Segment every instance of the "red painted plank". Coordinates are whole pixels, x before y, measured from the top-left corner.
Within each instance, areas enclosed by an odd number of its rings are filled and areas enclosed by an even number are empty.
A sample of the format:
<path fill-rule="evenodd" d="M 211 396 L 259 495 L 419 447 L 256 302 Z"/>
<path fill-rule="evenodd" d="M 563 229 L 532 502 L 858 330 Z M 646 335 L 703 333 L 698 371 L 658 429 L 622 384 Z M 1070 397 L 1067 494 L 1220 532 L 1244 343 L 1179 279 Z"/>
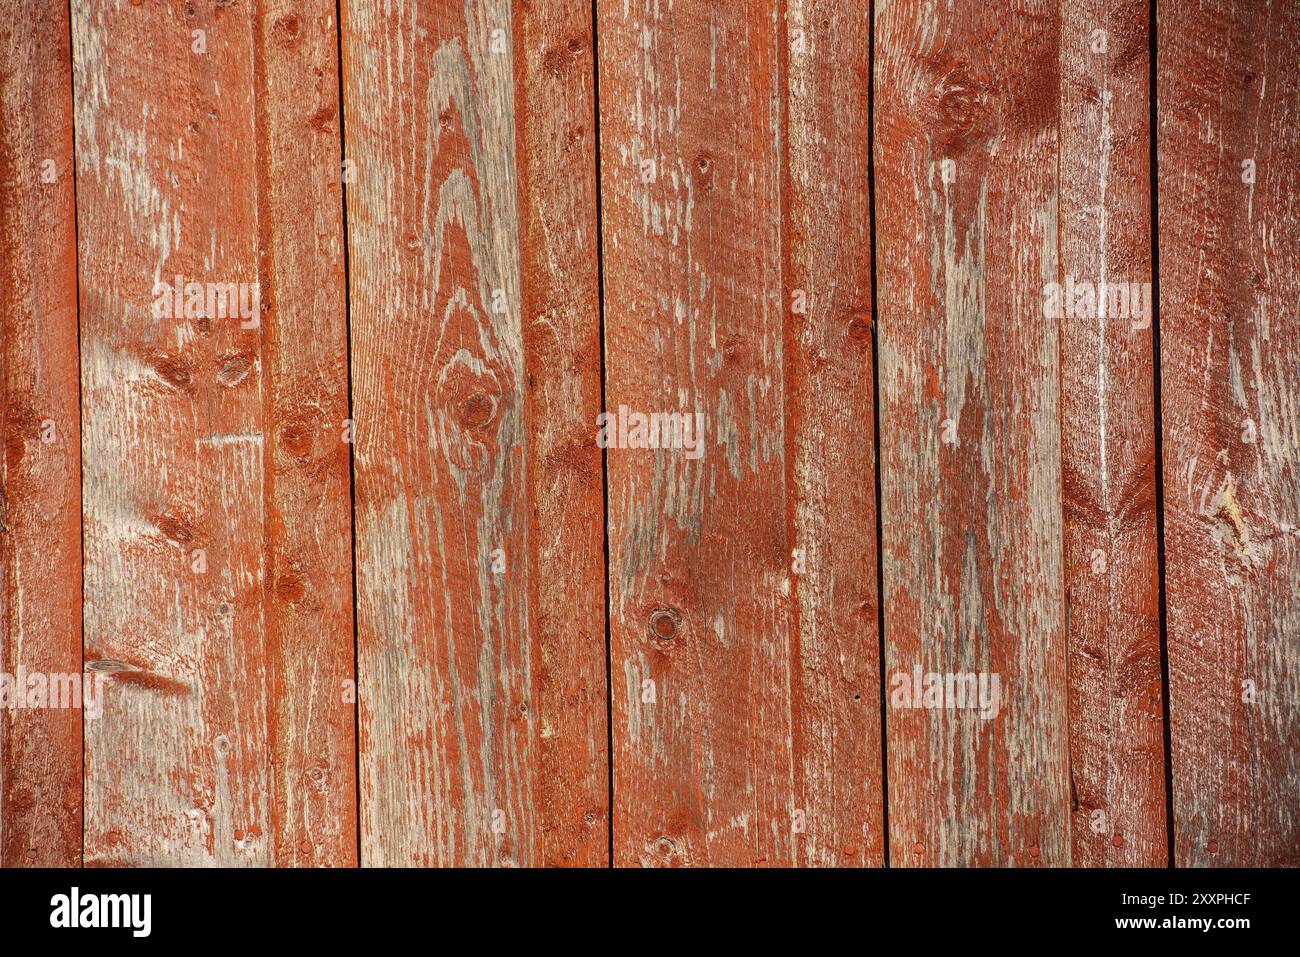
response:
<path fill-rule="evenodd" d="M 1158 5 L 1159 213 L 1167 616 L 1176 864 L 1183 866 L 1272 866 L 1300 864 L 1300 555 L 1300 323 L 1295 315 L 1300 283 L 1295 267 L 1300 241 L 1300 6 L 1257 0 L 1243 4 Z"/>
<path fill-rule="evenodd" d="M 267 533 L 266 554 L 269 745 L 273 763 L 274 860 L 278 866 L 355 866 L 357 859 L 355 657 L 353 618 L 350 447 L 343 436 L 349 414 L 339 94 L 338 26 L 332 0 L 270 0 L 260 6 L 257 21 L 259 113 L 259 272 L 269 284 L 264 343 L 269 394 L 266 406 Z"/>
<path fill-rule="evenodd" d="M 0 866 L 75 866 L 81 863 L 81 774 L 82 710 L 81 600 L 80 423 L 78 404 L 77 287 L 68 12 L 66 3 L 0 3 L 0 387 L 3 391 L 0 425 L 4 446 L 0 492 L 0 679 L 9 686 L 0 706 Z M 61 692 L 34 697 L 55 675 Z M 90 715 L 96 702 L 92 683 L 88 695 Z"/>
<path fill-rule="evenodd" d="M 1165 801 L 1165 756 L 1159 624 L 1159 575 L 1156 526 L 1154 369 L 1152 308 L 1148 22 L 1148 4 L 1108 0 L 1062 4 L 1060 169 L 1060 282 L 1070 302 L 1061 302 L 1061 436 L 1065 518 L 1064 561 L 1070 672 L 1070 736 L 1075 866 L 1164 866 L 1168 859 Z"/>
<path fill-rule="evenodd" d="M 107 679 L 103 718 L 87 725 L 85 855 L 91 864 L 251 865 L 352 862 L 352 707 L 337 684 L 349 672 L 346 456 L 341 440 L 343 317 L 340 310 L 338 198 L 328 186 L 337 157 L 337 84 L 328 75 L 333 7 L 322 3 L 313 16 L 297 7 L 297 30 L 275 9 L 268 24 L 244 6 L 115 9 L 78 1 L 73 8 L 85 485 L 86 656 Z M 273 414 L 301 414 L 268 438 Z M 169 303 L 165 291 L 179 276 L 186 294 Z"/>
<path fill-rule="evenodd" d="M 605 867 L 609 858 L 609 786 L 605 626 L 603 460 L 592 438 L 600 404 L 601 349 L 597 252 L 594 37 L 591 8 L 562 0 L 543 0 L 515 6 L 515 54 L 524 346 L 527 385 L 525 410 L 529 463 L 529 571 L 535 612 L 532 653 L 538 665 L 534 685 L 541 721 L 538 762 L 542 864 Z"/>
<path fill-rule="evenodd" d="M 1062 582 L 1058 324 L 1044 316 L 1041 291 L 1058 276 L 1057 177 L 1059 15 L 1054 5 L 1035 0 L 967 3 L 950 9 L 910 0 L 876 4 L 875 156 L 883 560 L 891 865 L 1069 864 L 1071 859 L 1067 678 Z"/>
<path fill-rule="evenodd" d="M 882 854 L 872 501 L 870 309 L 865 121 L 867 38 L 861 11 L 844 4 L 797 4 L 787 24 L 773 11 L 697 2 L 598 4 L 607 407 L 614 443 L 607 449 L 616 865 L 877 864 Z M 683 414 L 692 429 L 676 447 L 635 447 L 636 416 Z M 826 115 L 815 99 L 833 87 L 844 100 Z M 826 204 L 840 204 L 843 212 L 823 223 Z"/>
<path fill-rule="evenodd" d="M 527 11 L 501 0 L 473 6 L 442 1 L 389 9 L 349 3 L 343 23 L 347 156 L 357 175 L 348 188 L 354 408 L 358 428 L 355 465 L 361 729 L 362 862 L 367 865 L 513 865 L 600 861 L 605 837 L 602 622 L 598 602 L 598 455 L 589 446 L 596 395 L 590 169 L 591 143 L 584 69 L 586 28 L 578 12 L 538 5 Z M 547 126 L 520 129 L 518 117 L 540 98 L 556 101 L 535 119 L 562 127 L 560 158 L 539 151 Z M 557 32 L 542 54 L 541 76 L 529 54 L 517 65 L 515 28 L 534 39 L 542 25 Z M 548 176 L 567 179 L 562 193 L 544 189 Z M 580 211 L 581 222 L 564 222 L 566 208 Z"/>
<path fill-rule="evenodd" d="M 811 865 L 881 865 L 884 851 L 881 751 L 876 527 L 869 150 L 870 5 L 842 0 L 792 0 L 786 4 L 785 43 L 786 146 L 783 175 L 786 302 L 789 306 L 784 369 L 794 605 L 794 761 L 797 772 L 795 806 L 806 811 L 798 861 Z M 796 290 L 802 291 L 804 311 L 795 311 Z"/>

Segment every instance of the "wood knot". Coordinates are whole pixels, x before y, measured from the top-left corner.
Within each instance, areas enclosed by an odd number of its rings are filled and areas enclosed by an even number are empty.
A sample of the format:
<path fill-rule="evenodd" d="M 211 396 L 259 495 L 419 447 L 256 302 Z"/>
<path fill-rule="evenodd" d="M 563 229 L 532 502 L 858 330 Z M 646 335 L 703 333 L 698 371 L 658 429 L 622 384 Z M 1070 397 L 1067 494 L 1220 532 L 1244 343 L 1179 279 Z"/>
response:
<path fill-rule="evenodd" d="M 695 158 L 693 164 L 694 174 L 694 182 L 703 192 L 711 191 L 713 187 L 715 164 L 713 157 L 708 152 L 700 152 Z"/>
<path fill-rule="evenodd" d="M 238 385 L 246 379 L 253 367 L 254 358 L 247 354 L 240 353 L 229 355 L 224 359 L 216 377 L 219 383 L 228 388 L 232 388 Z"/>
<path fill-rule="evenodd" d="M 296 604 L 304 597 L 306 590 L 306 581 L 305 577 L 297 566 L 291 565 L 276 578 L 274 590 L 278 598 L 290 604 Z"/>
<path fill-rule="evenodd" d="M 669 607 L 655 607 L 647 618 L 647 634 L 652 644 L 660 650 L 667 650 L 676 646 L 682 627 L 682 615 L 677 609 Z"/>
<path fill-rule="evenodd" d="M 495 444 L 491 426 L 500 418 L 501 390 L 491 371 L 473 360 L 459 358 L 444 369 L 437 391 L 438 422 L 440 443 L 451 463 L 459 469 L 476 472 L 486 468 L 489 458 L 489 449 Z"/>
<path fill-rule="evenodd" d="M 585 136 L 585 128 L 580 124 L 575 124 L 569 126 L 566 130 L 561 148 L 563 152 L 568 153 L 579 146 L 582 142 Z"/>
<path fill-rule="evenodd" d="M 850 340 L 860 343 L 870 342 L 872 337 L 872 325 L 870 317 L 866 312 L 858 312 L 850 315 L 847 325 L 847 333 Z"/>
<path fill-rule="evenodd" d="M 308 459 L 312 453 L 313 443 L 312 431 L 306 422 L 299 419 L 294 419 L 282 426 L 279 433 L 280 439 L 279 445 L 291 457 L 300 461 Z"/>
<path fill-rule="evenodd" d="M 294 43 L 299 36 L 300 26 L 299 20 L 296 14 L 291 13 L 277 19 L 272 28 L 272 34 L 274 42 L 281 46 L 288 46 Z"/>
<path fill-rule="evenodd" d="M 665 835 L 659 837 L 654 841 L 653 846 L 654 851 L 657 856 L 662 859 L 667 859 L 671 858 L 679 853 L 678 843 L 671 837 Z"/>
<path fill-rule="evenodd" d="M 495 414 L 496 401 L 494 397 L 486 393 L 475 393 L 466 398 L 461 407 L 461 424 L 467 429 L 478 429 L 487 426 L 492 420 Z"/>
<path fill-rule="evenodd" d="M 943 147 L 962 146 L 982 136 L 986 131 L 989 115 L 988 102 L 983 85 L 977 81 L 965 64 L 959 64 L 941 75 L 935 85 L 931 97 L 935 117 L 941 130 L 940 139 Z"/>
<path fill-rule="evenodd" d="M 103 674 L 114 674 L 125 671 L 132 670 L 133 666 L 125 662 L 113 659 L 94 659 L 86 661 L 84 668 L 88 671 Z"/>
<path fill-rule="evenodd" d="M 167 539 L 182 545 L 191 545 L 196 539 L 194 515 L 186 509 L 178 507 L 170 509 L 159 518 L 156 523 L 159 530 Z"/>
<path fill-rule="evenodd" d="M 187 393 L 193 393 L 193 371 L 188 360 L 181 356 L 171 356 L 164 354 L 157 354 L 152 358 L 151 363 L 156 374 L 161 381 L 174 390 Z"/>
<path fill-rule="evenodd" d="M 554 46 L 543 55 L 543 69 L 553 77 L 560 78 L 578 63 L 590 45 L 590 38 L 576 35 L 561 45 Z"/>
<path fill-rule="evenodd" d="M 309 119 L 309 126 L 318 133 L 334 133 L 334 122 L 337 112 L 336 108 L 329 103 L 324 103 L 313 112 Z"/>

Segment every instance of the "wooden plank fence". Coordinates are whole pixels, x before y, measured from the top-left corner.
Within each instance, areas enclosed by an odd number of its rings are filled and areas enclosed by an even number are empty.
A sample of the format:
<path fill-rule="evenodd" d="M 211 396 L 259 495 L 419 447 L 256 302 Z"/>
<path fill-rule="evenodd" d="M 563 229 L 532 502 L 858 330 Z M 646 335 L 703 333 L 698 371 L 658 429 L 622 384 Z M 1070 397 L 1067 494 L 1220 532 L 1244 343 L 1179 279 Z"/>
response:
<path fill-rule="evenodd" d="M 1277 0 L 1010 2 L 622 0 L 234 0 L 0 0 L 0 622 L 0 864 L 7 866 L 1296 866 L 1300 858 L 1300 10 Z"/>

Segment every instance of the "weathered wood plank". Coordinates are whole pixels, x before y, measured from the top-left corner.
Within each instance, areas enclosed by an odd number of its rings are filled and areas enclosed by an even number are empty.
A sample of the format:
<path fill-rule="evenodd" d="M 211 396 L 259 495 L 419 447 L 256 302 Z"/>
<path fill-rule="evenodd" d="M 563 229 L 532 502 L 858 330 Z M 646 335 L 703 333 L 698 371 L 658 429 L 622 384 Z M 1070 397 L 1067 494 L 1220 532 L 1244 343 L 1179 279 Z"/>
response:
<path fill-rule="evenodd" d="M 527 389 L 525 429 L 529 452 L 529 552 L 536 707 L 540 715 L 538 802 L 542 833 L 539 864 L 602 866 L 609 864 L 609 770 L 605 625 L 603 461 L 599 447 L 591 440 L 602 397 L 597 213 L 594 38 L 591 6 L 560 0 L 534 0 L 514 8 L 524 346 Z"/>
<path fill-rule="evenodd" d="M 343 320 L 338 276 L 339 212 L 325 177 L 337 160 L 337 84 L 328 78 L 332 6 L 299 13 L 298 36 L 275 7 L 267 24 L 245 6 L 114 7 L 77 1 L 73 7 L 81 293 L 87 659 L 108 678 L 104 717 L 86 727 L 86 863 L 253 864 L 350 862 L 351 710 L 336 682 L 349 672 L 346 458 L 340 426 Z M 270 410 L 304 414 L 267 439 Z M 172 297 L 163 290 L 180 281 L 185 295 Z"/>
<path fill-rule="evenodd" d="M 781 93 L 779 59 L 785 31 L 775 12 L 695 1 L 675 3 L 598 3 L 607 411 L 618 415 L 607 452 L 614 793 L 614 862 L 619 865 L 722 865 L 791 864 L 797 857 L 792 687 L 801 677 L 794 671 L 791 574 L 783 419 L 784 295 L 781 266 Z M 696 449 L 623 447 L 626 414 L 682 413 Z"/>
<path fill-rule="evenodd" d="M 349 412 L 339 99 L 338 25 L 333 0 L 267 0 L 258 6 L 259 153 L 260 274 L 269 280 L 269 309 L 264 313 L 267 397 L 267 648 L 275 855 L 277 866 L 355 865 L 357 861 L 355 651 L 353 622 L 350 447 L 343 437 Z"/>
<path fill-rule="evenodd" d="M 245 8 L 168 10 L 151 6 L 115 8 L 79 0 L 73 6 L 82 352 L 84 489 L 86 576 L 85 631 L 87 665 L 109 675 L 103 718 L 86 726 L 86 863 L 235 864 L 269 857 L 270 821 L 262 583 L 263 471 L 261 335 L 238 317 L 218 317 L 203 304 L 192 319 L 166 302 L 154 284 L 258 282 L 252 23 Z M 154 297 L 170 316 L 153 317 Z"/>
<path fill-rule="evenodd" d="M 1070 672 L 1070 734 L 1075 866 L 1164 866 L 1168 859 L 1165 801 L 1165 756 L 1159 623 L 1159 572 L 1156 519 L 1154 372 L 1152 323 L 1148 4 L 1142 0 L 1085 0 L 1061 3 L 1060 266 L 1064 295 L 1058 313 L 1061 339 L 1061 447 L 1064 490 L 1064 564 Z"/>
<path fill-rule="evenodd" d="M 870 5 L 842 0 L 790 0 L 786 6 L 785 41 L 786 151 L 783 175 L 785 296 L 790 309 L 783 355 L 793 560 L 803 569 L 794 573 L 793 719 L 796 807 L 805 810 L 805 830 L 800 843 L 798 862 L 813 865 L 881 865 L 884 853 L 876 538 L 875 461 L 869 157 Z M 793 308 L 801 290 L 803 312 Z"/>
<path fill-rule="evenodd" d="M 355 464 L 361 729 L 362 860 L 364 864 L 537 864 L 601 860 L 606 801 L 600 795 L 603 718 L 603 623 L 592 595 L 564 608 L 539 605 L 598 585 L 591 509 L 599 484 L 598 455 L 570 446 L 596 398 L 591 379 L 593 304 L 591 209 L 581 209 L 591 137 L 570 127 L 583 122 L 585 38 L 580 12 L 548 6 L 525 12 L 502 0 L 469 6 L 448 2 L 384 5 L 349 3 L 343 25 L 348 157 L 357 174 L 348 191 L 356 459 Z M 520 137 L 516 110 L 537 102 L 534 77 L 565 104 L 558 115 L 537 120 L 562 124 L 572 157 L 548 157 L 538 150 L 544 126 Z M 535 38 L 542 23 L 558 31 L 536 77 L 526 58 L 517 77 L 515 26 Z M 547 178 L 574 177 L 561 192 L 545 193 Z M 528 182 L 521 203 L 517 179 L 521 155 Z M 578 272 L 557 289 L 554 277 L 570 266 Z M 576 203 L 586 225 L 563 221 Z M 532 271 L 524 301 L 523 248 Z M 559 780 L 542 776 L 567 763 Z"/>
<path fill-rule="evenodd" d="M 865 145 L 867 36 L 862 12 L 843 4 L 797 4 L 787 24 L 777 10 L 688 2 L 673 5 L 598 3 L 607 404 L 609 500 L 609 554 L 615 798 L 614 863 L 652 865 L 877 864 L 882 853 L 874 577 L 871 430 L 870 266 Z M 682 414 L 693 429 L 677 447 L 636 447 L 635 415 Z M 828 112 L 817 99 L 832 88 L 844 100 Z M 843 204 L 842 214 L 822 223 L 826 203 Z"/>
<path fill-rule="evenodd" d="M 1167 615 L 1176 859 L 1181 866 L 1275 866 L 1300 862 L 1300 492 L 1300 278 L 1295 270 L 1300 241 L 1300 6 L 1257 0 L 1243 4 L 1158 5 L 1159 213 Z"/>
<path fill-rule="evenodd" d="M 81 677 L 81 499 L 76 292 L 77 288 L 68 6 L 56 2 L 20 3 L 8 0 L 0 5 L 0 387 L 3 391 L 0 425 L 4 451 L 0 499 L 0 680 L 13 681 L 0 708 L 0 866 L 75 866 L 81 864 L 81 778 L 82 712 L 75 707 L 50 708 L 53 703 L 81 705 L 81 696 L 44 700 L 45 707 L 16 707 L 10 695 L 23 694 L 26 705 L 41 703 L 27 697 L 28 677 L 47 681 L 50 675 Z"/>
<path fill-rule="evenodd" d="M 1058 12 L 1042 0 L 973 3 L 942 9 L 914 0 L 883 0 L 876 5 L 875 156 L 883 559 L 891 863 L 900 865 L 1069 864 L 1071 857 L 1066 653 L 1062 593 L 1058 326 L 1043 315 L 1042 290 L 1057 277 Z M 957 674 L 984 676 L 983 709 L 949 707 L 923 694 L 930 673 L 944 681 Z"/>

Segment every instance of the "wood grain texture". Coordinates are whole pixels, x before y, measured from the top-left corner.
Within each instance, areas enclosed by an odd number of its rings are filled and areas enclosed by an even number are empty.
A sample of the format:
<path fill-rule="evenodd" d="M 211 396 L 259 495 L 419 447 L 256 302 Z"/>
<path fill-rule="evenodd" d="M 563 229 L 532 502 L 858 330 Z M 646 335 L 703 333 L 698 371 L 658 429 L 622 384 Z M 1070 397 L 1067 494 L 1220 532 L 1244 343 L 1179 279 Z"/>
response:
<path fill-rule="evenodd" d="M 783 0 L 772 5 L 689 0 L 198 0 L 177 6 L 131 0 L 0 2 L 0 673 L 91 674 L 100 709 L 0 707 L 0 865 L 543 866 L 1165 866 L 1191 866 L 1300 864 L 1300 278 L 1300 10 L 1283 0 L 1158 4 L 1158 85 L 1150 87 L 1152 0 Z M 937 700 L 912 680 L 997 678 L 993 702 Z"/>
<path fill-rule="evenodd" d="M 902 865 L 1069 864 L 1071 857 L 1059 428 L 1059 341 L 1057 323 L 1044 317 L 1042 289 L 1057 277 L 1058 13 L 1043 2 L 974 3 L 943 9 L 912 0 L 877 3 L 875 151 L 883 561 L 891 864 Z M 1000 708 L 989 720 L 970 709 L 895 707 L 896 678 L 920 672 L 999 675 Z"/>
<path fill-rule="evenodd" d="M 1300 7 L 1282 2 L 1214 3 L 1191 6 L 1158 5 L 1159 208 L 1167 617 L 1176 861 L 1180 866 L 1260 866 L 1296 864 L 1300 854 L 1300 647 L 1300 326 L 1295 313 L 1300 284 L 1295 267 L 1300 238 Z M 1247 183 L 1246 161 L 1254 163 L 1253 182 Z"/>
<path fill-rule="evenodd" d="M 248 6 L 164 8 L 77 3 L 73 9 L 82 331 L 86 658 L 107 680 L 104 717 L 87 725 L 85 856 L 89 864 L 269 865 L 279 863 L 350 863 L 351 712 L 336 681 L 350 670 L 346 450 L 339 450 L 343 317 L 340 311 L 338 198 L 329 203 L 327 175 L 337 156 L 337 87 L 322 65 L 334 27 L 328 4 L 303 19 L 300 46 L 314 48 L 318 75 L 294 88 L 316 94 L 268 107 L 268 93 L 296 71 L 283 20 L 268 24 Z M 238 290 L 237 301 L 205 300 L 168 305 L 161 292 L 176 279 Z M 288 430 L 268 441 L 265 429 L 270 408 L 311 416 L 279 421 Z"/>
<path fill-rule="evenodd" d="M 786 5 L 785 44 L 786 148 L 783 173 L 785 302 L 792 307 L 794 289 L 804 292 L 806 311 L 789 310 L 784 353 L 786 456 L 792 548 L 804 571 L 793 575 L 795 680 L 792 690 L 796 807 L 807 810 L 797 861 L 811 865 L 881 865 L 884 854 L 876 539 L 875 462 L 869 150 L 870 5 L 842 0 L 791 0 Z"/>
<path fill-rule="evenodd" d="M 779 59 L 784 30 L 775 12 L 692 0 L 675 4 L 598 2 L 607 411 L 704 414 L 703 456 L 688 460 L 685 449 L 607 448 L 615 866 L 789 865 L 797 856 L 791 698 L 794 669 L 782 406 L 783 300 L 780 229 L 781 112 Z"/>
<path fill-rule="evenodd" d="M 540 718 L 537 793 L 542 865 L 606 866 L 609 861 L 609 772 L 605 625 L 603 460 L 592 436 L 601 401 L 601 355 L 597 213 L 594 34 L 591 7 L 566 0 L 534 0 L 514 8 L 522 282 L 526 381 L 525 428 L 529 451 L 529 564 L 535 699 Z"/>
<path fill-rule="evenodd" d="M 603 650 L 591 595 L 596 532 L 563 508 L 590 508 L 600 480 L 596 454 L 562 451 L 594 400 L 590 371 L 573 363 L 595 357 L 588 323 L 599 323 L 591 304 L 591 235 L 547 236 L 574 225 L 555 222 L 531 192 L 526 227 L 520 207 L 515 18 L 511 3 L 347 4 L 343 27 L 348 156 L 358 175 L 348 191 L 356 459 L 355 468 L 361 727 L 362 864 L 432 864 L 521 865 L 600 859 L 605 801 L 600 796 L 599 742 Z M 578 123 L 584 101 L 579 13 L 556 10 L 546 29 L 575 24 L 535 82 L 556 83 L 548 69 L 573 70 L 565 108 L 544 122 Z M 570 205 L 582 192 L 582 160 L 543 156 L 534 142 L 523 165 L 533 180 L 569 174 Z M 547 16 L 542 9 L 519 12 L 531 37 Z M 547 285 L 547 276 L 573 266 L 569 290 Z M 561 609 L 536 605 L 568 594 L 582 602 Z M 524 247 L 532 269 L 526 306 L 521 274 Z M 557 419 L 547 417 L 566 390 L 571 404 Z M 543 780 L 542 768 L 570 765 L 559 779 Z M 526 62 L 524 106 L 537 95 Z M 585 138 L 567 131 L 564 143 L 581 152 Z"/>
<path fill-rule="evenodd" d="M 81 675 L 80 415 L 78 405 L 77 290 L 68 5 L 6 1 L 0 4 L 0 388 L 3 398 L 0 421 L 4 453 L 0 466 L 0 669 L 25 694 L 29 675 Z M 75 866 L 81 863 L 81 711 L 74 708 L 9 709 L 0 709 L 0 866 Z"/>
<path fill-rule="evenodd" d="M 826 224 L 813 221 L 831 196 L 846 200 L 866 185 L 864 157 L 854 155 L 853 131 L 864 132 L 866 46 L 847 5 L 799 5 L 808 44 L 821 56 L 793 64 L 786 94 L 787 25 L 776 10 L 693 2 L 674 5 L 598 3 L 607 404 L 609 413 L 703 415 L 703 455 L 691 459 L 686 449 L 613 447 L 607 450 L 616 864 L 652 866 L 875 863 L 881 855 L 878 731 L 873 555 L 848 548 L 846 537 L 872 524 L 870 480 L 845 481 L 836 468 L 851 459 L 870 476 L 870 363 L 866 193 L 857 194 L 858 212 Z M 786 320 L 794 283 L 784 273 L 797 277 L 812 308 L 794 323 Z M 839 82 L 845 103 L 820 117 L 810 99 Z M 823 538 L 829 505 L 851 510 L 842 533 Z M 830 400 L 827 420 L 820 404 L 847 379 L 853 387 Z M 789 494 L 794 480 L 809 482 L 806 497 Z"/>
<path fill-rule="evenodd" d="M 1088 0 L 1061 4 L 1060 282 L 1068 290 L 1123 284 L 1125 300 L 1107 295 L 1105 310 L 1083 301 L 1071 303 L 1061 319 L 1061 447 L 1064 490 L 1064 561 L 1070 676 L 1070 734 L 1075 866 L 1164 866 L 1168 859 L 1165 801 L 1165 756 L 1161 668 L 1156 504 L 1151 239 L 1148 6 L 1143 0 Z M 1136 304 L 1129 297 L 1132 283 L 1147 290 Z"/>
<path fill-rule="evenodd" d="M 333 0 L 266 0 L 257 7 L 260 166 L 259 171 L 260 275 L 266 277 L 265 348 L 268 390 L 266 405 L 267 605 L 270 743 L 273 775 L 274 860 L 278 866 L 355 865 L 357 861 L 355 658 L 353 616 L 350 448 L 342 433 L 349 414 L 337 21 Z"/>

